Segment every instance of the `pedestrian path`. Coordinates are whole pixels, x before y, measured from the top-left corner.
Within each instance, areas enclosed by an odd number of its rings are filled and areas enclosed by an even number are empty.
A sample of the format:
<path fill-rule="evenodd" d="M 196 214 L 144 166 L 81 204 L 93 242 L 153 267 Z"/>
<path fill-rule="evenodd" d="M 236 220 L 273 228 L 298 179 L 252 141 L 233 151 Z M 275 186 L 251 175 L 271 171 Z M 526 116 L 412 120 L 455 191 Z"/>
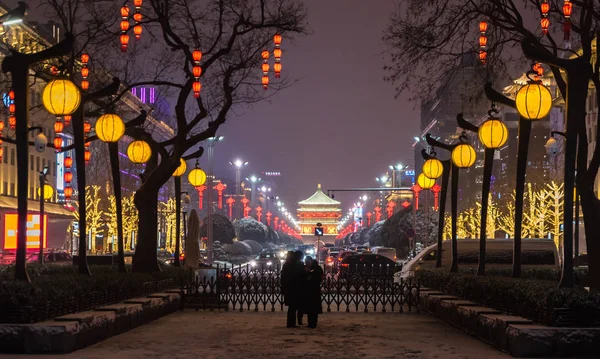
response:
<path fill-rule="evenodd" d="M 27 356 L 27 358 L 104 359 L 140 359 L 163 358 L 177 359 L 198 358 L 258 358 L 262 359 L 303 358 L 406 358 L 417 359 L 436 358 L 443 359 L 466 358 L 482 359 L 509 358 L 509 356 L 455 328 L 427 314 L 406 313 L 402 314 L 388 313 L 333 312 L 319 315 L 319 328 L 285 328 L 285 312 L 218 312 L 186 310 L 168 316 L 77 352 L 65 355 Z M 10 358 L 26 357 L 12 355 Z M 0 355 L 0 359 L 10 357 Z"/>

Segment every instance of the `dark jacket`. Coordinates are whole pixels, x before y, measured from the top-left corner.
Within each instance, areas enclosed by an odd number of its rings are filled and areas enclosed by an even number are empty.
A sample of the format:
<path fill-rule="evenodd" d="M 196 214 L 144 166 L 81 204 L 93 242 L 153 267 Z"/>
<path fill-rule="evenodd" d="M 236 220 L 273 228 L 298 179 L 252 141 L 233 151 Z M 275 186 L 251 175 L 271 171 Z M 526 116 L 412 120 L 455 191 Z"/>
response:
<path fill-rule="evenodd" d="M 281 275 L 281 292 L 283 295 L 285 305 L 297 305 L 300 301 L 300 295 L 304 290 L 304 286 L 306 275 L 303 264 L 300 262 L 285 262 L 282 268 Z"/>
<path fill-rule="evenodd" d="M 307 313 L 313 312 L 322 313 L 321 286 L 323 276 L 323 272 L 322 268 L 318 265 L 313 265 L 307 274 L 306 281 L 305 295 L 303 297 L 303 307 Z"/>

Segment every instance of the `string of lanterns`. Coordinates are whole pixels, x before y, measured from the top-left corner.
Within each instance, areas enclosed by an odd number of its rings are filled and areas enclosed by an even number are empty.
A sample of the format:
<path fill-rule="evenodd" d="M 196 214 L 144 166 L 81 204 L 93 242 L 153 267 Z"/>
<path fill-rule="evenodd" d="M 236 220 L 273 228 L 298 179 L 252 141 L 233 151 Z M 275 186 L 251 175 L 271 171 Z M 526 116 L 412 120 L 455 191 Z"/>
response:
<path fill-rule="evenodd" d="M 480 51 L 479 52 L 479 58 L 482 64 L 485 65 L 487 61 L 487 43 L 488 39 L 486 35 L 487 29 L 488 29 L 488 25 L 486 21 L 480 21 L 479 25 L 479 29 L 481 34 L 479 40 Z"/>
<path fill-rule="evenodd" d="M 563 6 L 563 14 L 565 18 L 564 25 L 563 23 L 564 40 L 569 42 L 570 38 L 571 24 L 570 19 L 572 12 L 572 4 L 570 0 L 565 0 Z"/>
<path fill-rule="evenodd" d="M 120 24 L 121 33 L 120 38 L 121 48 L 121 52 L 126 52 L 128 47 L 129 40 L 129 36 L 127 32 L 130 26 L 129 21 L 130 8 L 125 4 L 121 9 L 120 12 L 122 20 Z"/>
<path fill-rule="evenodd" d="M 202 85 L 201 84 L 199 80 L 199 79 L 202 74 L 202 69 L 200 65 L 200 62 L 202 58 L 202 53 L 199 49 L 195 49 L 192 54 L 192 57 L 194 62 L 193 71 L 193 75 L 195 79 L 195 80 L 192 87 L 193 88 L 194 96 L 195 98 L 199 98 Z"/>
<path fill-rule="evenodd" d="M 282 41 L 282 35 L 278 33 L 274 35 L 273 40 L 274 45 L 273 56 L 275 60 L 273 67 L 273 71 L 276 78 L 280 78 L 282 69 L 281 59 L 282 53 L 281 45 Z M 268 49 L 266 49 L 261 52 L 261 57 L 263 60 L 261 67 L 262 73 L 262 77 L 261 81 L 263 89 L 267 90 L 270 82 L 269 73 L 270 68 L 269 61 L 270 53 Z"/>
<path fill-rule="evenodd" d="M 10 89 L 9 94 L 9 129 L 14 130 L 16 126 L 16 119 L 15 115 L 16 107 L 14 103 L 14 91 Z"/>
<path fill-rule="evenodd" d="M 547 0 L 543 0 L 541 4 L 540 3 L 540 8 L 542 17 L 540 21 L 540 23 L 543 35 L 547 35 L 549 26 L 550 24 L 550 20 L 548 16 L 550 8 L 550 5 Z"/>
<path fill-rule="evenodd" d="M 126 52 L 128 48 L 129 40 L 129 36 L 127 33 L 130 27 L 130 22 L 129 20 L 131 12 L 129 7 L 125 4 L 120 10 L 121 19 L 120 26 L 121 33 L 120 37 L 121 51 Z M 142 0 L 133 0 L 135 11 L 132 17 L 135 23 L 133 27 L 133 31 L 136 41 L 141 39 L 141 37 L 143 30 L 141 23 L 143 17 L 141 13 Z"/>

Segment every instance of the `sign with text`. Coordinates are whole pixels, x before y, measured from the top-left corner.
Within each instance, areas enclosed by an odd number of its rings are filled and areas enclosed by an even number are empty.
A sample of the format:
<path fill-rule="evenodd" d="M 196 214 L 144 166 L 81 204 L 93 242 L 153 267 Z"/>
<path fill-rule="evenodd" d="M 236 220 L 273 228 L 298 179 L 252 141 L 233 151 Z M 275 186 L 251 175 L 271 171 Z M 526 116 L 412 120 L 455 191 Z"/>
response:
<path fill-rule="evenodd" d="M 4 248 L 5 250 L 17 248 L 17 222 L 18 214 L 5 214 L 4 227 Z M 27 236 L 26 249 L 39 249 L 40 223 L 40 214 L 29 214 L 27 217 Z M 47 248 L 47 229 L 48 219 L 47 215 L 44 215 L 44 224 L 43 247 Z"/>

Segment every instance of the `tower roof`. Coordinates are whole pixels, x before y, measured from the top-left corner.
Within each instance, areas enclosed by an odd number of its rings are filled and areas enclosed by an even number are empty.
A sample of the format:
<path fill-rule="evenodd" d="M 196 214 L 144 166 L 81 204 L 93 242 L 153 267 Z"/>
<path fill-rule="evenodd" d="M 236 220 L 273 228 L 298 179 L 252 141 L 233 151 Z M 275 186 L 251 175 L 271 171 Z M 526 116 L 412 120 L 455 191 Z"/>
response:
<path fill-rule="evenodd" d="M 324 205 L 338 206 L 342 203 L 333 199 L 332 199 L 324 193 L 321 189 L 321 185 L 319 183 L 317 190 L 312 196 L 305 200 L 298 202 L 299 206 Z"/>

